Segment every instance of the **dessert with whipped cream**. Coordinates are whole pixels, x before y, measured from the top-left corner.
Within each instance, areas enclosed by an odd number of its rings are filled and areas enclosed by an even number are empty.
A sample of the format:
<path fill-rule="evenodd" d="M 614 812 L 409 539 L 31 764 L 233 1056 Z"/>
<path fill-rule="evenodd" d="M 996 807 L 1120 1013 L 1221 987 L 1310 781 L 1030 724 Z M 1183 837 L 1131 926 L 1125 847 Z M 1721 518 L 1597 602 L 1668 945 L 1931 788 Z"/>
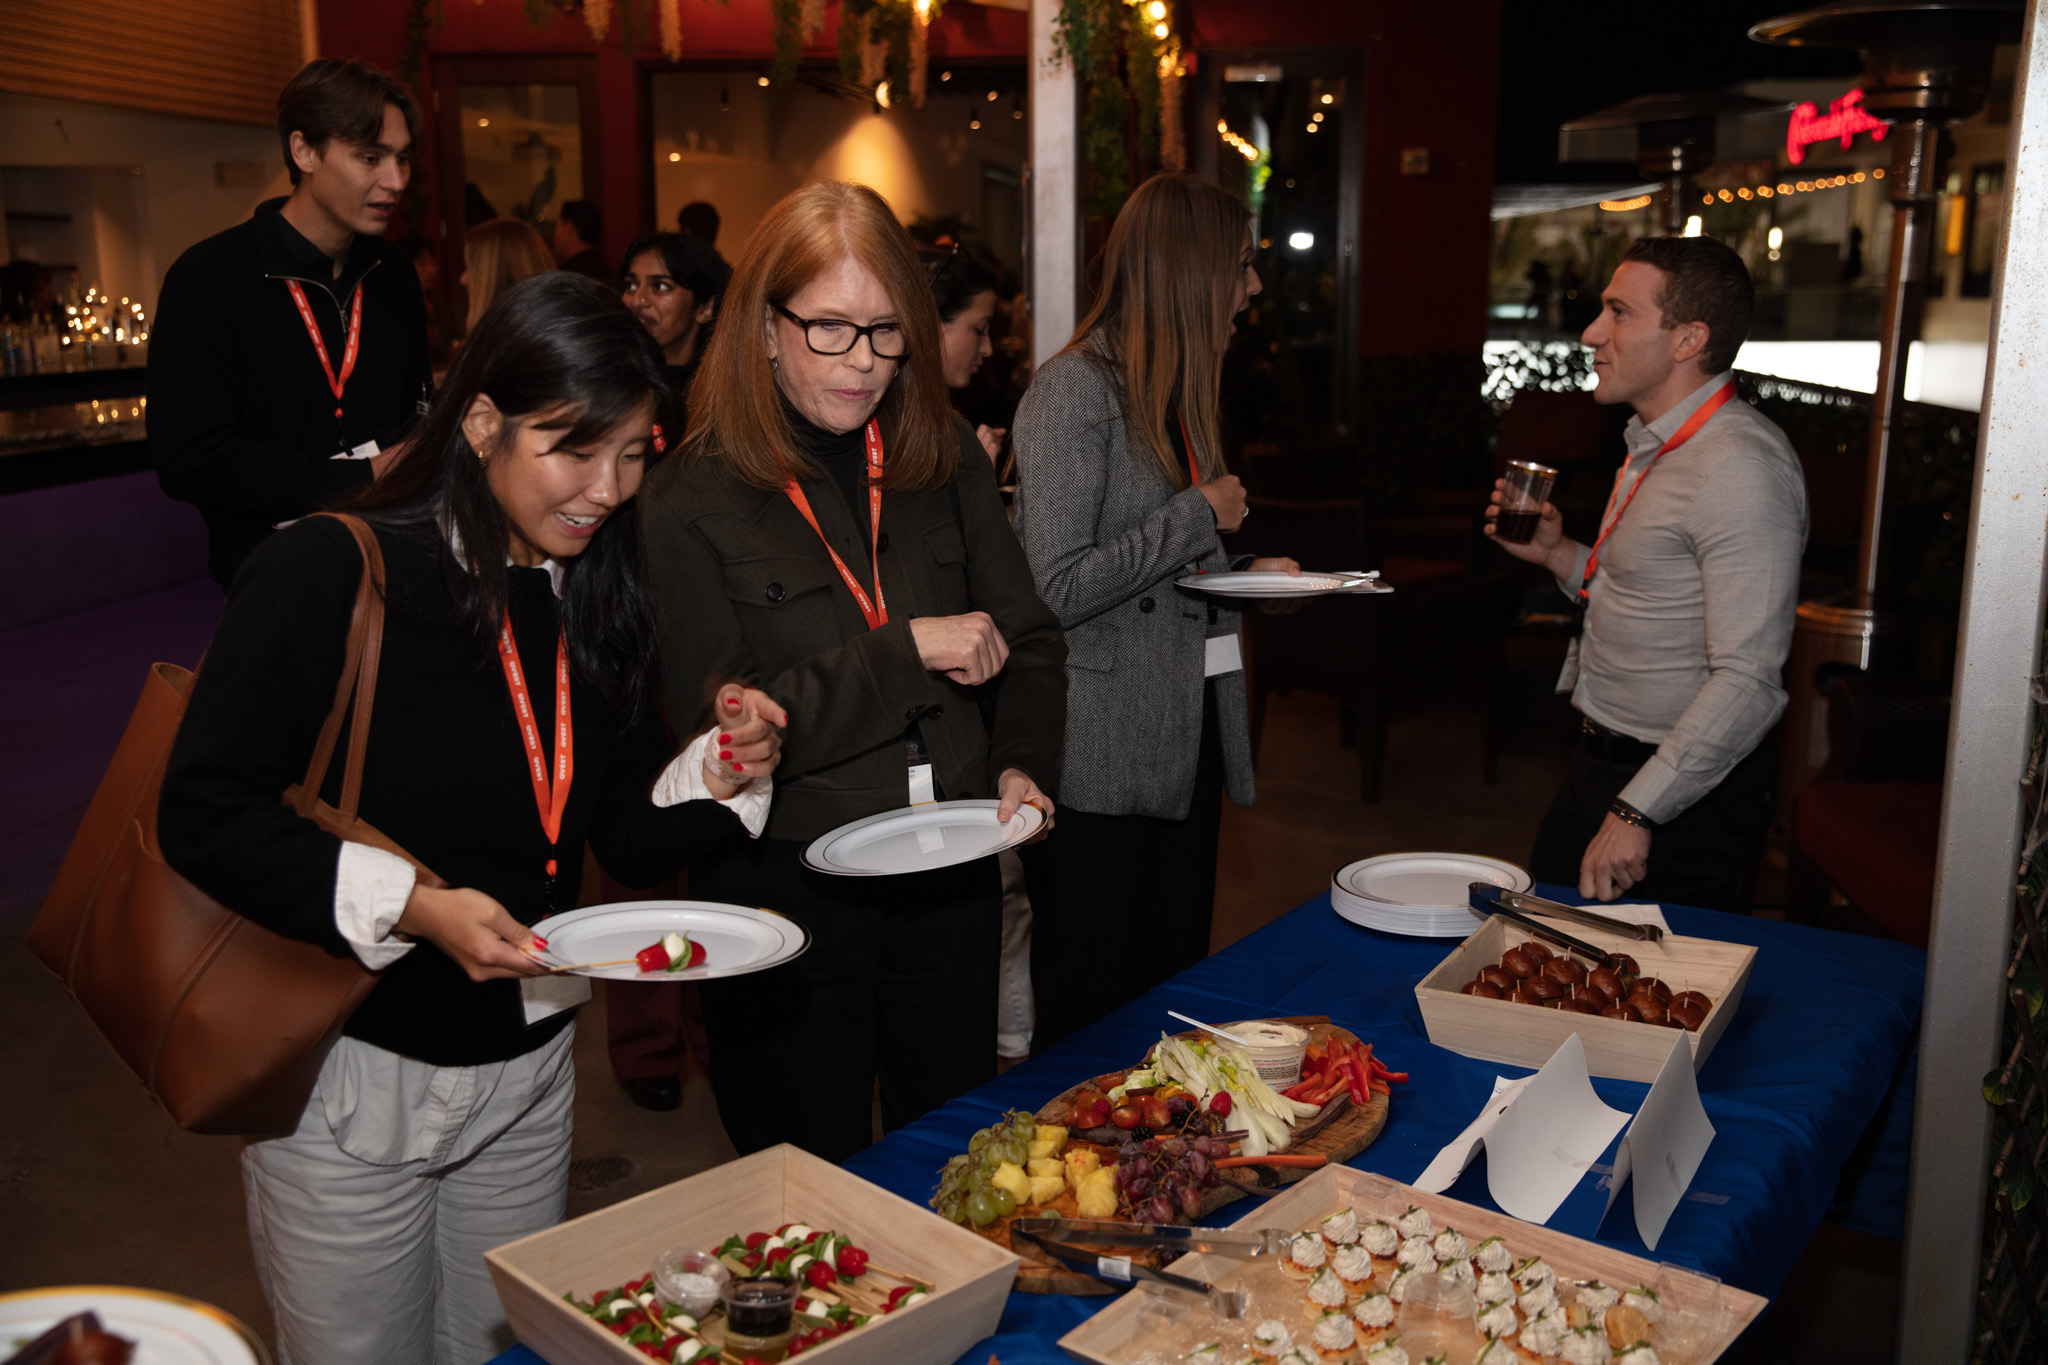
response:
<path fill-rule="evenodd" d="M 1473 1288 L 1476 1283 L 1476 1273 L 1470 1259 L 1460 1259 L 1440 1268 L 1440 1273 L 1467 1288 Z"/>
<path fill-rule="evenodd" d="M 1347 1315 L 1342 1310 L 1323 1313 L 1316 1323 L 1311 1337 L 1318 1353 L 1325 1357 L 1341 1355 L 1351 1351 L 1356 1343 L 1355 1328 Z"/>
<path fill-rule="evenodd" d="M 1466 1239 L 1454 1228 L 1446 1227 L 1436 1235 L 1432 1244 L 1435 1256 L 1441 1261 L 1452 1261 L 1465 1259 L 1469 1254 Z"/>
<path fill-rule="evenodd" d="M 1496 1303 L 1512 1301 L 1517 1295 L 1512 1280 L 1503 1272 L 1489 1272 L 1478 1276 L 1474 1294 L 1480 1303 L 1490 1305 Z"/>
<path fill-rule="evenodd" d="M 1346 1285 L 1327 1265 L 1316 1271 L 1309 1284 L 1307 1297 L 1311 1303 L 1323 1308 L 1335 1308 L 1343 1306 L 1348 1300 L 1349 1294 Z"/>
<path fill-rule="evenodd" d="M 1525 1317 L 1532 1318 L 1559 1304 L 1554 1284 L 1545 1282 L 1533 1284 L 1523 1290 L 1517 1297 L 1517 1306 Z"/>
<path fill-rule="evenodd" d="M 1476 1324 L 1480 1331 L 1491 1337 L 1508 1337 L 1513 1335 L 1521 1325 L 1521 1319 L 1512 1303 L 1501 1302 L 1490 1305 L 1477 1315 Z"/>
<path fill-rule="evenodd" d="M 1518 1287 L 1525 1291 L 1535 1284 L 1554 1284 L 1556 1278 L 1555 1273 L 1540 1257 L 1531 1257 L 1518 1264 L 1513 1271 L 1513 1278 Z"/>
<path fill-rule="evenodd" d="M 1186 1365 L 1222 1365 L 1222 1346 L 1220 1342 L 1201 1343 L 1181 1358 Z"/>
<path fill-rule="evenodd" d="M 1318 1358 L 1306 1347 L 1294 1346 L 1283 1352 L 1274 1365 L 1318 1365 Z"/>
<path fill-rule="evenodd" d="M 1410 1268 L 1402 1267 L 1395 1272 L 1389 1281 L 1387 1292 L 1391 1300 L 1397 1304 L 1404 1303 L 1408 1286 L 1414 1278 L 1414 1273 Z"/>
<path fill-rule="evenodd" d="M 1361 1247 L 1353 1244 L 1340 1246 L 1331 1255 L 1330 1266 L 1340 1279 L 1350 1286 L 1362 1285 L 1372 1278 L 1374 1271 L 1373 1257 Z"/>
<path fill-rule="evenodd" d="M 1660 1365 L 1659 1359 L 1650 1345 L 1646 1342 L 1639 1341 L 1617 1353 L 1614 1358 L 1614 1365 Z"/>
<path fill-rule="evenodd" d="M 1353 1305 L 1352 1314 L 1359 1326 L 1369 1329 L 1384 1329 L 1392 1325 L 1395 1315 L 1395 1305 L 1385 1291 L 1369 1291 Z"/>
<path fill-rule="evenodd" d="M 1517 1365 L 1518 1357 L 1511 1341 L 1496 1337 L 1489 1337 L 1474 1358 L 1473 1365 Z"/>
<path fill-rule="evenodd" d="M 1568 1325 L 1562 1309 L 1553 1307 L 1528 1322 L 1519 1335 L 1518 1342 L 1526 1350 L 1540 1356 L 1553 1356 L 1557 1354 Z"/>
<path fill-rule="evenodd" d="M 1406 1350 L 1398 1344 L 1399 1339 L 1395 1337 L 1385 1340 L 1367 1349 L 1365 1356 L 1366 1365 L 1410 1365 L 1410 1358 Z"/>
<path fill-rule="evenodd" d="M 1596 1319 L 1620 1301 L 1620 1291 L 1595 1280 L 1581 1283 L 1576 1290 L 1576 1302 L 1583 1307 Z"/>
<path fill-rule="evenodd" d="M 1357 1241 L 1359 1233 L 1357 1221 L 1353 1212 L 1349 1207 L 1323 1220 L 1321 1227 L 1323 1236 L 1333 1247 L 1351 1245 Z"/>
<path fill-rule="evenodd" d="M 1621 1302 L 1636 1309 L 1649 1322 L 1654 1324 L 1660 1321 L 1663 1315 L 1658 1293 L 1647 1286 L 1640 1286 L 1623 1292 L 1621 1296 Z"/>
<path fill-rule="evenodd" d="M 1266 1351 L 1275 1353 L 1285 1351 L 1291 1344 L 1291 1335 L 1287 1327 L 1278 1319 L 1267 1319 L 1259 1324 L 1253 1331 L 1253 1343 Z"/>
<path fill-rule="evenodd" d="M 1374 1220 L 1360 1225 L 1360 1242 L 1374 1257 L 1389 1258 L 1394 1256 L 1400 1243 L 1400 1234 L 1392 1225 L 1382 1220 Z"/>
<path fill-rule="evenodd" d="M 1473 1257 L 1480 1271 L 1487 1272 L 1507 1272 L 1513 1264 L 1512 1254 L 1500 1237 L 1494 1236 L 1484 1240 L 1474 1249 Z"/>
<path fill-rule="evenodd" d="M 1430 1240 L 1422 1236 L 1412 1236 L 1403 1241 L 1396 1255 L 1397 1264 L 1405 1268 L 1433 1272 L 1438 1266 Z"/>
<path fill-rule="evenodd" d="M 1326 1245 L 1318 1231 L 1303 1231 L 1292 1240 L 1288 1254 L 1283 1263 L 1286 1268 L 1297 1273 L 1309 1273 L 1324 1265 L 1327 1253 Z"/>
<path fill-rule="evenodd" d="M 1411 1206 L 1396 1222 L 1396 1228 L 1403 1238 L 1421 1237 L 1429 1238 L 1434 1236 L 1435 1230 L 1431 1217 L 1427 1212 L 1415 1206 Z"/>
<path fill-rule="evenodd" d="M 1611 1353 L 1605 1334 L 1598 1329 L 1589 1327 L 1570 1331 L 1565 1334 L 1559 1346 L 1559 1355 L 1564 1365 L 1610 1365 Z"/>

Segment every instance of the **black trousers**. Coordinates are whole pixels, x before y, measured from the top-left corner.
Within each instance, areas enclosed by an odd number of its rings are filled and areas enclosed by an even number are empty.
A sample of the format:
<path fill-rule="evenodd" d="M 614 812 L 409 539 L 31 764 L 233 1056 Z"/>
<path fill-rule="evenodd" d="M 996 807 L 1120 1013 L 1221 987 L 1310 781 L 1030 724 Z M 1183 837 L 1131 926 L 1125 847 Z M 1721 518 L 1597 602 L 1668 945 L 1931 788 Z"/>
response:
<path fill-rule="evenodd" d="M 1177 821 L 1141 815 L 1103 815 L 1060 806 L 1054 831 L 1043 843 L 1022 850 L 1033 915 L 1030 965 L 1036 1014 L 1032 1047 L 1040 1051 L 1205 958 L 1213 913 L 1224 764 L 1213 688 L 1208 690 L 1194 792 L 1188 816 Z"/>
<path fill-rule="evenodd" d="M 1746 912 L 1753 869 L 1763 848 L 1776 803 L 1777 787 L 1774 755 L 1761 746 L 1745 758 L 1705 797 L 1652 833 L 1647 876 L 1626 893 L 1626 898 Z M 1585 849 L 1601 826 L 1612 803 L 1641 767 L 1642 758 L 1601 755 L 1596 741 L 1583 740 L 1573 754 L 1569 773 L 1543 819 L 1530 860 L 1530 872 L 1537 881 L 1576 886 Z"/>
<path fill-rule="evenodd" d="M 891 877 L 835 877 L 803 868 L 800 842 L 762 838 L 743 847 L 693 879 L 696 894 L 704 899 L 771 908 L 801 923 L 813 935 L 809 949 L 793 962 L 764 972 L 703 983 L 713 1090 L 728 1134 L 742 1155 L 785 1141 L 837 1162 L 872 1144 L 872 1091 L 879 1075 L 883 1126 L 891 1132 L 995 1076 L 1001 878 L 993 856 L 936 871 Z"/>

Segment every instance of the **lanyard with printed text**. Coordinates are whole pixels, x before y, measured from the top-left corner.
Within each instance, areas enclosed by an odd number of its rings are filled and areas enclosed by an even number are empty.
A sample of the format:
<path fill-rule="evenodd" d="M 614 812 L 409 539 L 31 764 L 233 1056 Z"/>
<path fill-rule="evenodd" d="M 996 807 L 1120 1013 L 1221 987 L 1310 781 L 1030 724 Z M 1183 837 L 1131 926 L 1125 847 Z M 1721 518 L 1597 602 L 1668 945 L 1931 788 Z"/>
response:
<path fill-rule="evenodd" d="M 784 483 L 784 492 L 823 542 L 834 565 L 854 597 L 870 629 L 877 629 L 889 621 L 879 573 L 879 558 L 881 507 L 881 482 L 884 466 L 884 451 L 877 421 L 870 419 L 865 430 L 871 521 L 871 562 L 875 595 L 871 600 L 826 537 L 798 481 L 793 476 Z"/>
<path fill-rule="evenodd" d="M 328 384 L 337 404 L 334 414 L 337 420 L 343 416 L 341 404 L 344 391 L 356 365 L 359 353 L 364 291 L 359 283 L 354 291 L 349 325 L 341 368 L 337 374 L 303 289 L 297 280 L 288 280 L 287 284 L 325 373 Z"/>
<path fill-rule="evenodd" d="M 1735 394 L 1735 384 L 1732 380 L 1701 405 L 1670 439 L 1658 448 L 1637 478 L 1617 511 L 1612 509 L 1626 471 L 1626 461 L 1617 472 L 1615 484 L 1608 503 L 1613 519 L 1606 521 L 1591 550 L 1576 600 L 1582 608 L 1588 601 L 1590 585 L 1598 569 L 1600 548 L 1613 533 L 1654 465 L 1661 457 L 1685 444 Z"/>
<path fill-rule="evenodd" d="M 514 637 L 508 612 L 501 626 L 498 645 L 500 659 L 517 718 L 540 819 L 552 849 L 559 841 L 563 815 L 573 778 L 573 729 L 570 702 L 570 679 L 565 637 L 558 635 L 556 665 L 554 763 L 551 775 Z M 551 856 L 544 869 L 551 879 L 557 874 L 558 861 Z"/>

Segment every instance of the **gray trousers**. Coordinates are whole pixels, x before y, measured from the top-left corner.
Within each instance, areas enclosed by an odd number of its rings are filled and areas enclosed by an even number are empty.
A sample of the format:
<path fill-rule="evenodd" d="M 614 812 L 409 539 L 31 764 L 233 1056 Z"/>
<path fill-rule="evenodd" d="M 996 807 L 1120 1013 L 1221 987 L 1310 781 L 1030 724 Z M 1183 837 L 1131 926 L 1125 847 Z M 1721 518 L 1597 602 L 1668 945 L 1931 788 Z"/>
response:
<path fill-rule="evenodd" d="M 478 1365 L 512 1345 L 512 1337 L 483 1260 L 485 1250 L 560 1222 L 566 1203 L 574 1088 L 573 1027 L 526 1057 L 478 1067 L 435 1067 L 344 1037 L 330 1054 L 295 1133 L 246 1145 L 242 1165 L 251 1238 L 264 1290 L 277 1321 L 278 1365 Z"/>
<path fill-rule="evenodd" d="M 1021 1060 L 1029 1056 L 1034 1025 L 1034 1000 L 1032 991 L 1030 951 L 1032 911 L 1025 884 L 1024 866 L 1017 851 L 1011 848 L 997 854 L 1002 877 L 1002 948 L 998 1010 L 997 1052 L 1001 1058 Z"/>

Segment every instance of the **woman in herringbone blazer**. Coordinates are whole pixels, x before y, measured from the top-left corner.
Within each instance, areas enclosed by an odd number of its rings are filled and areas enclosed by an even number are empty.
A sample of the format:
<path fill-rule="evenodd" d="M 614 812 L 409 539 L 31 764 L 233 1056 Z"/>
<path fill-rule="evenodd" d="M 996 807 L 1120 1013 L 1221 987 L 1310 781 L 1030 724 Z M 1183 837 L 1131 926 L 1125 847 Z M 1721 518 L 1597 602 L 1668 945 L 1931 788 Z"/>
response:
<path fill-rule="evenodd" d="M 1035 1047 L 1048 1044 L 1196 962 L 1207 953 L 1222 790 L 1242 805 L 1254 800 L 1239 616 L 1212 598 L 1174 586 L 1183 575 L 1237 568 L 1300 573 L 1291 559 L 1230 561 L 1219 539 L 1247 515 L 1244 489 L 1225 469 L 1216 431 L 1221 365 L 1235 317 L 1258 291 L 1249 213 L 1233 196 L 1193 176 L 1165 174 L 1144 182 L 1125 204 L 1106 243 L 1103 290 L 1066 349 L 1041 366 L 1018 412 L 1013 431 L 1019 482 L 1017 526 L 1039 591 L 1067 632 L 1068 705 L 1057 836 L 1027 854 L 1034 923 Z"/>

